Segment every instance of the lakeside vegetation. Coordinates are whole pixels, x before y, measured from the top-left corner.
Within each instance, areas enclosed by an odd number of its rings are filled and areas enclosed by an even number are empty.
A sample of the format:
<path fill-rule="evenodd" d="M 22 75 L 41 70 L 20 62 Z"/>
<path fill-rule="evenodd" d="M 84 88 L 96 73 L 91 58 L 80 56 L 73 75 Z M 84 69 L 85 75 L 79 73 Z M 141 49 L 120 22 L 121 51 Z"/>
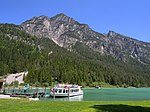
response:
<path fill-rule="evenodd" d="M 95 88 L 97 86 L 104 88 L 121 88 L 119 87 L 121 86 L 116 86 L 108 84 L 110 83 L 100 82 L 93 82 L 88 86 L 87 86 L 83 84 L 82 83 L 82 88 Z M 4 84 L 4 87 L 7 88 L 22 88 L 27 84 L 25 83 L 21 83 L 20 85 L 18 81 L 14 81 L 10 84 Z M 30 86 L 31 88 L 34 87 L 46 88 L 50 88 L 55 87 L 53 86 L 59 83 L 57 82 L 52 82 L 50 86 L 48 83 L 44 83 L 42 86 L 40 83 L 31 84 Z M 128 88 L 126 86 L 122 86 L 121 89 L 123 87 L 124 88 Z"/>
<path fill-rule="evenodd" d="M 150 112 L 150 100 L 144 101 L 107 101 L 89 101 L 75 102 L 71 102 L 53 101 L 30 101 L 26 99 L 15 100 L 11 99 L 12 100 L 4 99 L 0 99 L 0 108 L 1 112 Z"/>

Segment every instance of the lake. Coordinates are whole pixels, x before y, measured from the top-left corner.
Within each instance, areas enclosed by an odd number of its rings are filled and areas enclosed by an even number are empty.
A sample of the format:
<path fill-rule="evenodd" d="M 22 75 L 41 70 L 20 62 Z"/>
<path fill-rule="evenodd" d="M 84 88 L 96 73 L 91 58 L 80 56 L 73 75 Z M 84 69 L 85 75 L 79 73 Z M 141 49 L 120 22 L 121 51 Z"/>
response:
<path fill-rule="evenodd" d="M 83 89 L 84 93 L 84 95 L 77 96 L 73 97 L 61 98 L 54 98 L 56 99 L 50 98 L 41 98 L 41 100 L 51 100 L 72 101 L 119 101 L 124 100 L 122 101 L 127 101 L 132 100 L 130 101 L 139 100 L 150 100 L 150 88 L 105 88 L 99 89 L 91 88 L 93 89 L 89 88 L 91 89 Z"/>

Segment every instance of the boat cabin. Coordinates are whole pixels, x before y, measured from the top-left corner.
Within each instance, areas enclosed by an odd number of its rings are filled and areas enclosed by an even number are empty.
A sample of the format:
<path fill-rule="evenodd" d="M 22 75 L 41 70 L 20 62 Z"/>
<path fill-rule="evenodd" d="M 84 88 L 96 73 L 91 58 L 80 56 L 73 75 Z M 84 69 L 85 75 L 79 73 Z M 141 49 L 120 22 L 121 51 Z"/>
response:
<path fill-rule="evenodd" d="M 60 88 L 56 89 L 55 88 L 55 93 L 68 93 L 68 89 Z M 73 93 L 75 92 L 79 92 L 79 89 L 70 89 L 69 91 Z"/>
<path fill-rule="evenodd" d="M 56 97 L 67 97 L 74 96 L 83 95 L 83 91 L 81 90 L 81 86 L 76 85 L 74 84 L 75 85 L 67 84 L 58 84 L 54 86 L 55 87 L 51 89 L 51 94 L 50 92 L 51 96 Z"/>

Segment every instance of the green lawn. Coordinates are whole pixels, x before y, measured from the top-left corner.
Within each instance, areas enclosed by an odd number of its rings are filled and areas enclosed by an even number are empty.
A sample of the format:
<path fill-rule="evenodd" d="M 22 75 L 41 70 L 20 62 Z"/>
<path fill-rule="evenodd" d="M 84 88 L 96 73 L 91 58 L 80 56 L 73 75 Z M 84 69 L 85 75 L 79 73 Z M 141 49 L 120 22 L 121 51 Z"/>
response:
<path fill-rule="evenodd" d="M 12 100 L 4 99 L 0 99 L 0 112 L 150 112 L 150 100 L 144 101 L 91 101 L 73 102 L 55 101 L 30 101 L 26 99 Z"/>

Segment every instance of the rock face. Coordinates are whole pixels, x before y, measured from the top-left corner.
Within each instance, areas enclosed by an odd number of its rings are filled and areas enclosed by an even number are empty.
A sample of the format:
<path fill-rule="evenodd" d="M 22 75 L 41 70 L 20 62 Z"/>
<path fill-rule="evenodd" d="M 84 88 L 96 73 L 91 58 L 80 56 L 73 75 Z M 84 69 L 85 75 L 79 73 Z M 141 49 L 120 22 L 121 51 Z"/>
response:
<path fill-rule="evenodd" d="M 93 31 L 89 26 L 85 24 L 81 24 L 73 19 L 61 13 L 51 18 L 44 16 L 35 17 L 30 20 L 28 20 L 21 24 L 21 27 L 28 33 L 36 36 L 40 38 L 48 38 L 54 41 L 54 42 L 60 46 L 65 48 L 71 51 L 73 50 L 73 46 L 78 42 L 79 42 L 87 46 L 95 51 L 100 53 L 103 55 L 110 55 L 124 61 L 128 61 L 129 58 L 135 59 L 144 64 L 150 64 L 150 43 L 147 43 L 133 39 L 115 32 L 113 31 L 109 31 L 108 34 L 104 34 Z"/>

